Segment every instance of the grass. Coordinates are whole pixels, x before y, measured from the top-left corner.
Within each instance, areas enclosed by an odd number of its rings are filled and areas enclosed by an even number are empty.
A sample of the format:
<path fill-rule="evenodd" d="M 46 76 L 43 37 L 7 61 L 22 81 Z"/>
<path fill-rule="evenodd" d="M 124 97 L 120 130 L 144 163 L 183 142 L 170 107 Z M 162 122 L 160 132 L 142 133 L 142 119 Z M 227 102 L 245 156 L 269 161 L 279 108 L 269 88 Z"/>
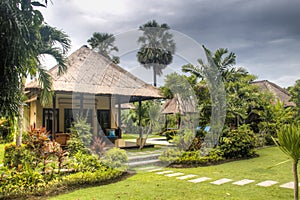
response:
<path fill-rule="evenodd" d="M 244 186 L 236 186 L 229 183 L 219 186 L 213 185 L 208 182 L 198 183 L 192 183 L 185 180 L 178 180 L 173 177 L 170 178 L 162 175 L 158 175 L 154 173 L 146 173 L 140 172 L 133 176 L 125 180 L 108 185 L 77 190 L 71 193 L 62 195 L 52 198 L 57 200 L 70 199 L 156 199 L 245 199 L 273 199 L 293 199 L 293 189 L 288 189 L 280 188 L 279 185 L 293 180 L 291 165 L 291 161 L 277 166 L 275 165 L 285 160 L 288 158 L 275 147 L 258 150 L 260 157 L 252 159 L 236 161 L 214 166 L 182 169 L 171 169 L 176 172 L 182 172 L 185 174 L 196 174 L 200 177 L 204 176 L 212 178 L 212 180 L 223 178 L 229 178 L 234 180 L 249 179 L 257 180 L 255 182 Z M 280 183 L 268 188 L 256 186 L 259 181 L 272 180 L 277 181 Z"/>
<path fill-rule="evenodd" d="M 0 144 L 0 163 L 3 163 L 4 155 L 4 146 L 7 144 Z"/>

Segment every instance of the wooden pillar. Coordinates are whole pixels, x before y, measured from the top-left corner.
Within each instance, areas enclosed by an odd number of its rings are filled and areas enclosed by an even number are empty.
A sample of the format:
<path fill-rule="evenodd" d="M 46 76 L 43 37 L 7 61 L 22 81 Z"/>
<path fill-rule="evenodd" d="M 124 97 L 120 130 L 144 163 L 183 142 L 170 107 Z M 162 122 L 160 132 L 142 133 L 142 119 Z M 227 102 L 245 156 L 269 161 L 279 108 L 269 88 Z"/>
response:
<path fill-rule="evenodd" d="M 55 139 L 55 135 L 56 129 L 55 131 L 56 123 L 56 95 L 54 92 L 52 99 L 52 140 Z"/>
<path fill-rule="evenodd" d="M 80 115 L 82 118 L 83 114 L 83 103 L 84 97 L 82 92 L 80 95 Z"/>
<path fill-rule="evenodd" d="M 121 120 L 121 98 L 119 94 L 117 97 L 118 111 L 118 137 L 121 138 L 122 137 L 121 124 L 122 123 Z"/>

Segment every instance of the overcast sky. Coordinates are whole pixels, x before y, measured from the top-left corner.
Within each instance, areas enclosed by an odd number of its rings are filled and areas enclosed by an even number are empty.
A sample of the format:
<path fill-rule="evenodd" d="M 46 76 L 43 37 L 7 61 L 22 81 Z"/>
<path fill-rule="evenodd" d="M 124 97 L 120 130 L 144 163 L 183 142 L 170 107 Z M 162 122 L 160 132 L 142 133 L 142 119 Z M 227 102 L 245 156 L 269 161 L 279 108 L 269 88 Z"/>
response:
<path fill-rule="evenodd" d="M 45 20 L 49 24 L 65 31 L 70 37 L 72 41 L 72 52 L 84 45 L 94 32 L 108 32 L 116 35 L 122 41 L 117 44 L 123 44 L 125 40 L 136 43 L 134 38 L 130 39 L 135 34 L 138 27 L 148 21 L 154 19 L 159 23 L 167 23 L 180 39 L 181 43 L 170 69 L 165 70 L 166 74 L 180 69 L 181 63 L 190 62 L 189 58 L 183 57 L 180 52 L 184 51 L 199 55 L 204 60 L 203 53 L 195 45 L 204 45 L 209 49 L 213 51 L 220 47 L 227 48 L 237 55 L 237 66 L 246 68 L 251 73 L 257 75 L 259 80 L 267 79 L 281 86 L 286 87 L 294 84 L 295 80 L 300 79 L 300 0 L 294 0 L 187 0 L 183 1 L 177 0 L 157 0 L 145 1 L 123 0 L 66 0 L 62 1 L 52 0 L 54 4 L 49 4 L 47 9 L 42 10 Z M 152 80 L 152 75 L 147 79 L 144 74 L 150 75 L 150 71 L 145 73 L 140 72 L 140 67 L 136 61 L 134 48 L 123 46 L 128 51 L 124 54 L 120 53 L 122 66 L 133 73 L 149 82 Z"/>

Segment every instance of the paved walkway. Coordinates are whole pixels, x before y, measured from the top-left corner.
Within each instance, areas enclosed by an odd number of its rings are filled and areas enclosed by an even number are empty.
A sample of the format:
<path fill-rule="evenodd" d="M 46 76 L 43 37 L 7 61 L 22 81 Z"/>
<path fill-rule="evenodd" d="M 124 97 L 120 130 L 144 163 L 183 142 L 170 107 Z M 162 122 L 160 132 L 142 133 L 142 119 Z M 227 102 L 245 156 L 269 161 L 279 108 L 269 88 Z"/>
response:
<path fill-rule="evenodd" d="M 215 179 L 208 177 L 200 177 L 199 175 L 195 174 L 185 174 L 181 172 L 175 172 L 171 170 L 167 170 L 163 168 L 155 166 L 147 166 L 149 167 L 138 168 L 139 171 L 145 171 L 149 173 L 153 173 L 157 175 L 160 175 L 172 178 L 176 178 L 177 180 L 181 180 L 196 184 L 199 183 L 204 182 L 208 182 L 213 185 L 217 185 L 230 184 L 237 186 L 243 186 L 251 184 L 254 184 L 259 187 L 268 187 L 273 186 L 275 185 L 281 187 L 279 188 L 284 188 L 293 189 L 293 182 L 283 183 L 280 184 L 279 182 L 272 180 L 258 181 L 249 179 L 235 180 L 225 177 L 219 179 Z"/>
<path fill-rule="evenodd" d="M 173 144 L 168 142 L 165 138 L 148 138 L 146 142 L 148 144 L 160 145 L 169 146 L 173 146 Z M 136 139 L 126 139 L 126 141 L 131 142 L 136 142 Z"/>

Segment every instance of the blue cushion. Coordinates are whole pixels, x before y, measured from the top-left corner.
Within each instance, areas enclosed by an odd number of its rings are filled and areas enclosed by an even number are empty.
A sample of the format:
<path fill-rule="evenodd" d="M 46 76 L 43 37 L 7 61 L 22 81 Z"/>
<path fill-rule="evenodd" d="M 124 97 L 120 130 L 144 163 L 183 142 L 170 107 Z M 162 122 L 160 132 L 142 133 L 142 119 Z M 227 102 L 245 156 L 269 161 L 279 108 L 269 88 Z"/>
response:
<path fill-rule="evenodd" d="M 209 132 L 210 128 L 210 126 L 206 126 L 204 129 L 204 131 Z"/>
<path fill-rule="evenodd" d="M 114 130 L 110 130 L 109 133 L 109 137 L 115 137 L 115 131 Z"/>

